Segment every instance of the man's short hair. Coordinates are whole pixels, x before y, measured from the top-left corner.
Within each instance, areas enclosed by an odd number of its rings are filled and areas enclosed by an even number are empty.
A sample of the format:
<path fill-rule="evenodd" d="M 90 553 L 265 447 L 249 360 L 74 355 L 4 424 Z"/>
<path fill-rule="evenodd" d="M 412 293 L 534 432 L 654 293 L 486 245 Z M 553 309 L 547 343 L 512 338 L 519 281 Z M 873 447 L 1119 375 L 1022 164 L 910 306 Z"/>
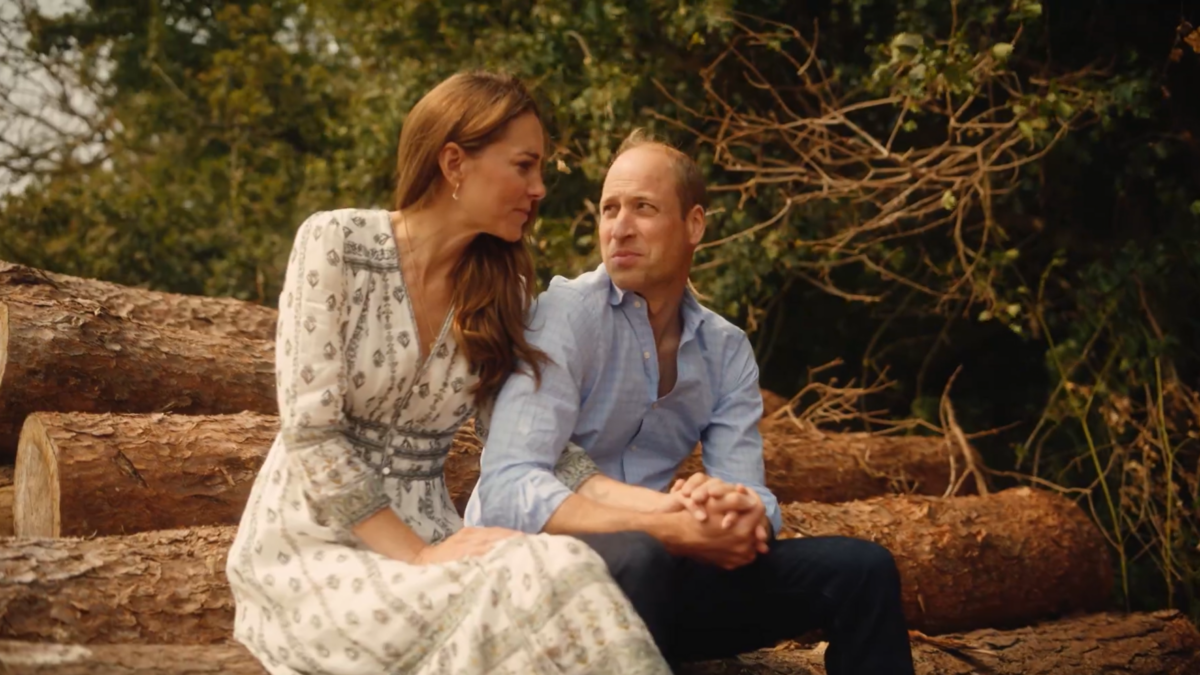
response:
<path fill-rule="evenodd" d="M 705 182 L 699 167 L 691 157 L 666 143 L 657 139 L 649 132 L 641 128 L 636 128 L 623 141 L 612 159 L 613 162 L 625 152 L 636 148 L 650 146 L 661 150 L 666 154 L 674 171 L 677 195 L 681 208 L 682 215 L 685 219 L 693 208 L 698 205 L 707 210 L 708 198 Z"/>

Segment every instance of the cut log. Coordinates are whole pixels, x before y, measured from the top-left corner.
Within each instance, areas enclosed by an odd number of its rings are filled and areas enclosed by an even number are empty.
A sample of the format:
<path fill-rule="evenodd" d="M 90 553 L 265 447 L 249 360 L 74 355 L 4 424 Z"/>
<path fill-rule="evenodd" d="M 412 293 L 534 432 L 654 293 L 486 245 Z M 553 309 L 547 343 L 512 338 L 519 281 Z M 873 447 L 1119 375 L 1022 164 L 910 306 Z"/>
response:
<path fill-rule="evenodd" d="M 887 497 L 843 504 L 793 504 L 785 507 L 785 537 L 840 534 L 878 541 L 893 552 L 902 577 L 905 608 L 910 627 L 930 633 L 1029 624 L 1036 620 L 1096 609 L 1106 604 L 1112 575 L 1103 538 L 1078 507 L 1060 496 L 1018 487 L 985 497 L 963 497 L 946 500 L 917 497 Z M 212 644 L 231 629 L 233 606 L 224 572 L 224 556 L 234 534 L 234 527 L 166 531 L 91 539 L 12 539 L 0 545 L 0 638 L 87 643 L 149 642 L 191 644 Z"/>
<path fill-rule="evenodd" d="M 839 504 L 797 503 L 783 506 L 784 536 L 841 535 L 874 541 L 893 552 L 902 579 L 904 606 L 910 628 L 932 633 L 1017 626 L 1074 612 L 1098 610 L 1108 604 L 1113 575 L 1105 540 L 1099 530 L 1078 505 L 1059 495 L 1022 486 L 985 496 L 970 496 L 945 499 L 914 496 L 892 496 Z"/>
<path fill-rule="evenodd" d="M 13 536 L 15 531 L 14 526 L 14 485 L 8 485 L 6 486 L 0 486 L 0 537 L 6 537 Z"/>
<path fill-rule="evenodd" d="M 112 283 L 60 274 L 0 261 L 0 300 L 14 290 L 23 298 L 38 297 L 44 300 L 62 300 L 70 298 L 95 302 L 113 315 L 163 327 L 188 329 L 218 335 L 273 341 L 277 315 L 276 309 L 241 300 L 159 292 Z"/>
<path fill-rule="evenodd" d="M 217 414 L 249 411 L 274 414 L 277 410 L 275 392 L 274 345 L 272 341 L 212 336 L 181 329 L 163 328 L 123 319 L 104 312 L 93 303 L 75 300 L 24 302 L 17 299 L 19 289 L 13 289 L 0 304 L 0 459 L 13 458 L 24 417 L 35 411 L 87 412 L 175 412 L 185 414 Z"/>
<path fill-rule="evenodd" d="M 107 535 L 222 524 L 237 525 L 256 476 L 279 429 L 278 417 L 255 413 L 209 416 L 187 416 L 156 414 L 42 413 L 27 416 L 21 435 L 17 459 L 17 499 L 14 511 L 14 529 L 18 537 L 45 537 Z"/>
<path fill-rule="evenodd" d="M 13 482 L 14 468 L 10 466 L 0 466 L 0 537 L 12 536 L 14 532 L 13 521 L 14 511 L 13 507 L 14 497 L 14 487 Z"/>
<path fill-rule="evenodd" d="M 26 418 L 19 445 L 16 505 L 11 512 L 17 536 L 42 537 L 110 535 L 208 525 L 236 524 L 239 520 L 254 480 L 280 428 L 277 416 L 252 413 L 206 416 L 148 414 L 36 413 Z M 480 442 L 468 422 L 455 437 L 444 470 L 451 498 L 462 514 L 479 474 Z"/>
<path fill-rule="evenodd" d="M 235 527 L 165 531 L 90 539 L 10 539 L 0 542 L 0 638 L 69 643 L 129 643 L 208 644 L 224 642 L 231 634 L 234 605 L 223 567 L 233 538 Z"/>
<path fill-rule="evenodd" d="M 1178 612 L 1169 611 L 1146 614 L 1098 614 L 1005 632 L 988 629 L 952 637 L 965 648 L 988 650 L 991 654 L 970 653 L 980 666 L 975 666 L 941 648 L 918 642 L 913 648 L 916 675 L 1110 675 L 1193 675 L 1200 671 L 1200 633 Z M 0 640 L 0 669 L 11 675 L 199 675 L 222 672 L 232 675 L 266 675 L 259 662 L 240 645 L 185 646 L 177 645 L 65 645 Z M 822 647 L 762 650 L 734 659 L 690 664 L 679 667 L 679 675 L 824 675 Z"/>
<path fill-rule="evenodd" d="M 450 496 L 459 514 L 464 514 L 468 502 L 480 475 L 480 460 L 483 444 L 474 431 L 475 426 L 473 421 L 467 421 L 456 434 L 444 466 L 444 476 Z"/>
<path fill-rule="evenodd" d="M 934 437 L 873 435 L 866 433 L 823 432 L 813 429 L 802 429 L 788 419 L 763 421 L 759 426 L 762 434 L 766 484 L 781 503 L 814 501 L 819 502 L 842 502 L 893 494 L 945 495 L 952 479 L 951 455 L 955 457 L 954 474 L 961 476 L 964 466 L 961 455 L 942 438 Z M 676 472 L 677 479 L 705 471 L 698 445 Z M 969 494 L 975 492 L 974 482 L 967 479 L 956 494 Z"/>

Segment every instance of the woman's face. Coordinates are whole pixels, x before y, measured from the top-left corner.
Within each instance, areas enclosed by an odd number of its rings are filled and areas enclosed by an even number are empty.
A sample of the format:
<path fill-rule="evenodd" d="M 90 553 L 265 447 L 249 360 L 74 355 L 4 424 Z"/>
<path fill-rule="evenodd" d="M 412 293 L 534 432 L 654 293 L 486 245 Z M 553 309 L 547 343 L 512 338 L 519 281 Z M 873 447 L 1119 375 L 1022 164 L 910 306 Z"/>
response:
<path fill-rule="evenodd" d="M 482 232 L 513 243 L 521 238 L 525 224 L 535 215 L 538 202 L 545 196 L 546 190 L 542 178 L 542 169 L 544 150 L 544 133 L 541 123 L 533 113 L 526 113 L 512 120 L 496 140 L 463 162 L 461 183 L 458 188 L 458 201 L 466 211 L 471 222 Z"/>

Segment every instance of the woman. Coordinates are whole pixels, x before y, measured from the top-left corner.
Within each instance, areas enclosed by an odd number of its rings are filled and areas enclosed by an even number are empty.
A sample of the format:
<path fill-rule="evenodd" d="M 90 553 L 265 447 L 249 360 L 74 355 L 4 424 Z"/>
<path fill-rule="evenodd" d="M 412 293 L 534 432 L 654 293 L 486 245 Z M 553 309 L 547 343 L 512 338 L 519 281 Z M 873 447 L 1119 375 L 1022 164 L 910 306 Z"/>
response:
<path fill-rule="evenodd" d="M 488 73 L 457 74 L 428 93 L 409 114 L 399 140 L 396 211 L 342 210 L 315 214 L 300 225 L 281 294 L 277 336 L 277 378 L 281 431 L 257 479 L 227 562 L 237 607 L 235 635 L 273 673 L 670 673 L 648 632 L 595 553 L 576 539 L 463 527 L 446 490 L 442 469 L 455 430 L 490 400 L 519 361 L 537 366 L 545 358 L 524 340 L 524 316 L 531 300 L 533 267 L 523 239 L 545 190 L 540 174 L 545 137 L 535 104 L 517 80 Z"/>

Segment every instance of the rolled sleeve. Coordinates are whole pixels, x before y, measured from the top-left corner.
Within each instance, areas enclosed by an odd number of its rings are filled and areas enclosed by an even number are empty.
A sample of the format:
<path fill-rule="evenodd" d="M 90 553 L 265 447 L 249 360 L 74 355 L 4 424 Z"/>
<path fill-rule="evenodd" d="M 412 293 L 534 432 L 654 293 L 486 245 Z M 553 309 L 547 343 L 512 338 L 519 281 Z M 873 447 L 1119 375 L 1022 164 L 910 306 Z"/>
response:
<path fill-rule="evenodd" d="M 546 353 L 550 361 L 542 366 L 540 387 L 525 367 L 509 377 L 497 397 L 490 418 L 481 459 L 481 472 L 475 496 L 478 500 L 468 522 L 535 533 L 541 532 L 554 512 L 573 492 L 564 481 L 582 483 L 582 465 L 564 452 L 579 416 L 580 398 L 595 347 L 583 338 L 598 330 L 596 318 L 573 290 L 553 287 L 540 296 L 527 334 L 531 344 Z"/>
<path fill-rule="evenodd" d="M 710 422 L 702 433 L 702 457 L 706 470 L 710 475 L 730 483 L 739 483 L 755 491 L 762 500 L 775 534 L 780 532 L 782 523 L 778 500 L 765 485 L 765 473 L 761 435 L 758 428 L 762 415 L 762 399 L 759 384 L 759 372 L 749 340 L 742 334 L 726 359 L 721 389 Z"/>
<path fill-rule="evenodd" d="M 344 235 L 336 213 L 322 212 L 309 217 L 297 231 L 280 300 L 276 343 L 277 391 L 282 436 L 286 447 L 289 466 L 300 478 L 303 493 L 317 523 L 345 532 L 390 504 L 379 476 L 357 457 L 344 433 L 347 378 L 340 328 L 348 321 L 348 273 L 342 263 Z"/>

